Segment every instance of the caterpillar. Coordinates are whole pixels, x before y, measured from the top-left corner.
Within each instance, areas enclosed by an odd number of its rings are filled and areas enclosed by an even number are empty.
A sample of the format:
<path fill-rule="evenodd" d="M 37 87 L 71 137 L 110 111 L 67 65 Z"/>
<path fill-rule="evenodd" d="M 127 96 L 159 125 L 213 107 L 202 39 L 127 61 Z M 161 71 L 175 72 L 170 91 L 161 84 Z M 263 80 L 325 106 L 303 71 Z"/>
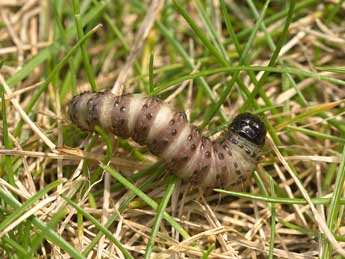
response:
<path fill-rule="evenodd" d="M 250 173 L 254 170 L 260 156 L 265 141 L 266 129 L 260 118 L 250 113 L 242 113 L 235 117 L 223 137 L 214 141 L 202 135 L 198 127 L 189 124 L 185 113 L 176 110 L 156 97 L 149 97 L 138 94 L 125 94 L 117 97 L 109 91 L 97 93 L 86 92 L 76 96 L 71 100 L 68 111 L 71 121 L 82 130 L 93 131 L 96 125 L 111 133 L 123 138 L 131 138 L 141 145 L 146 145 L 151 153 L 159 157 L 165 162 L 167 169 L 173 172 L 182 179 L 189 180 L 192 184 L 206 188 L 213 187 L 228 187 L 234 190 L 247 184 Z"/>

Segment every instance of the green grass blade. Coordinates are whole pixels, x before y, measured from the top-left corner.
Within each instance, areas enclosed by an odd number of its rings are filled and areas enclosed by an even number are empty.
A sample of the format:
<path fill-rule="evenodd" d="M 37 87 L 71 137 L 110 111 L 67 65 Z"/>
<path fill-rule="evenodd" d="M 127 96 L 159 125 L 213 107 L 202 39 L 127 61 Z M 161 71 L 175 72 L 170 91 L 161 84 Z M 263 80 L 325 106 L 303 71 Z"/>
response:
<path fill-rule="evenodd" d="M 220 37 L 217 34 L 203 6 L 200 0 L 195 0 L 196 5 L 198 12 L 209 35 L 211 39 L 213 44 L 218 50 L 218 52 L 220 52 L 224 59 L 228 61 L 228 56 L 225 49 L 223 45 L 220 41 Z"/>
<path fill-rule="evenodd" d="M 125 257 L 127 259 L 133 259 L 133 258 L 120 242 L 115 238 L 111 232 L 107 229 L 95 218 L 87 212 L 76 203 L 71 200 L 65 196 L 61 195 L 65 200 L 67 202 L 87 219 L 92 222 L 95 226 L 97 228 L 120 250 Z"/>
<path fill-rule="evenodd" d="M 192 60 L 184 49 L 179 41 L 177 41 L 173 34 L 169 31 L 167 27 L 164 26 L 161 22 L 157 21 L 156 23 L 161 32 L 166 38 L 175 48 L 189 68 L 193 70 L 194 68 L 195 70 L 195 65 Z M 210 87 L 206 81 L 205 78 L 201 77 L 196 79 L 198 83 L 200 83 L 202 88 L 206 93 L 208 97 L 211 101 L 213 103 L 217 102 L 216 101 L 214 97 L 213 93 Z M 220 110 L 220 115 L 223 122 L 225 122 L 226 118 L 223 112 L 221 111 Z M 157 95 L 160 91 L 156 91 L 157 86 L 153 92 L 153 95 Z"/>
<path fill-rule="evenodd" d="M 229 64 L 228 63 L 217 49 L 209 40 L 206 36 L 199 28 L 193 20 L 189 15 L 186 10 L 175 1 L 174 2 L 174 6 L 176 9 L 183 17 L 197 35 L 198 37 L 202 42 L 205 46 L 212 54 L 222 65 L 226 66 Z"/>
<path fill-rule="evenodd" d="M 155 165 L 147 170 L 142 171 L 144 172 L 146 171 L 153 174 L 145 180 L 144 183 L 139 186 L 140 190 L 144 191 L 151 185 L 152 185 L 154 180 L 162 173 L 163 169 L 162 167 L 155 167 L 158 165 Z M 102 236 L 103 236 L 103 232 L 99 232 L 86 248 L 84 249 L 83 253 L 85 256 L 88 255 L 93 248 L 97 243 Z M 136 194 L 132 192 L 120 205 L 117 212 L 121 213 L 127 208 L 129 204 L 136 196 Z M 107 228 L 112 225 L 114 221 L 118 218 L 118 213 L 116 212 L 110 216 L 108 220 L 103 227 Z M 152 171 L 157 169 L 157 172 L 152 172 Z"/>
<path fill-rule="evenodd" d="M 151 96 L 154 90 L 154 55 L 152 52 L 150 56 L 149 69 L 149 84 L 148 95 Z"/>
<path fill-rule="evenodd" d="M 201 126 L 201 129 L 205 127 L 220 108 L 221 106 L 225 101 L 232 89 L 235 82 L 239 81 L 238 79 L 239 71 L 236 71 L 232 76 L 232 78 L 222 93 L 218 101 L 210 110 L 206 115 Z M 264 6 L 261 14 L 255 25 L 245 46 L 241 54 L 240 53 L 240 58 L 239 65 L 243 65 L 246 61 L 247 58 L 249 54 L 249 51 L 253 43 L 256 34 L 262 21 L 267 9 L 270 2 L 270 0 L 267 0 Z M 245 86 L 241 84 L 239 84 L 241 90 L 246 96 L 250 93 L 249 92 Z M 224 66 L 229 66 L 229 64 L 225 61 L 221 62 L 226 65 Z"/>
<path fill-rule="evenodd" d="M 229 66 L 223 67 L 208 70 L 204 70 L 200 72 L 191 73 L 161 84 L 155 87 L 154 94 L 157 94 L 162 91 L 173 85 L 183 82 L 183 81 L 219 73 L 241 71 L 267 71 L 271 73 L 288 73 L 308 78 L 312 78 L 316 79 L 331 82 L 340 85 L 345 86 L 345 81 L 338 79 L 329 76 L 321 75 L 319 73 L 301 70 L 290 67 L 286 67 L 282 68 L 278 67 L 249 66 Z"/>
<path fill-rule="evenodd" d="M 0 232 L 2 232 L 5 228 L 22 215 L 31 207 L 32 207 L 35 202 L 39 200 L 50 191 L 60 185 L 61 183 L 60 179 L 49 184 L 44 188 L 36 193 L 35 195 L 25 201 L 20 207 L 13 211 L 9 215 L 9 216 L 2 220 L 0 224 Z"/>
<path fill-rule="evenodd" d="M 270 205 L 271 209 L 271 232 L 269 244 L 269 250 L 268 257 L 269 259 L 273 259 L 274 257 L 274 248 L 276 232 L 276 209 L 275 204 L 271 203 Z M 277 195 L 275 195 L 274 185 L 272 177 L 269 177 L 269 181 L 271 193 L 271 195 L 273 198 Z"/>
<path fill-rule="evenodd" d="M 303 205 L 307 204 L 306 200 L 305 200 L 301 198 L 296 198 L 274 197 L 270 197 L 252 194 L 247 193 L 237 192 L 220 189 L 215 189 L 216 192 L 218 192 L 230 195 L 235 197 L 247 199 L 256 200 L 269 203 L 289 204 L 291 205 L 295 204 L 299 204 Z M 331 200 L 330 198 L 313 198 L 311 199 L 314 205 L 325 205 L 330 204 Z M 339 200 L 339 204 L 344 205 L 345 205 L 345 198 L 343 198 Z"/>
<path fill-rule="evenodd" d="M 341 143 L 345 143 L 345 139 L 343 138 L 328 134 L 316 131 L 315 131 L 305 128 L 293 126 L 287 126 L 285 129 L 288 131 L 296 131 L 304 133 L 306 135 L 312 136 L 323 139 L 328 139 L 337 142 Z"/>
<path fill-rule="evenodd" d="M 7 118 L 7 113 L 5 95 L 4 90 L 2 85 L 0 84 L 1 105 L 2 107 L 2 131 L 4 147 L 9 150 L 12 148 L 12 143 L 9 137 L 8 127 Z M 4 155 L 3 162 L 4 163 L 0 163 L 0 165 L 5 165 L 3 166 L 7 169 L 0 172 L 0 177 L 2 176 L 2 172 L 8 171 L 7 172 L 8 180 L 11 185 L 15 186 L 14 170 L 13 169 L 12 163 L 12 159 L 10 156 Z"/>
<path fill-rule="evenodd" d="M 122 184 L 132 191 L 138 196 L 147 204 L 154 209 L 157 210 L 158 206 L 156 202 L 154 201 L 149 197 L 133 184 L 116 171 L 108 166 L 103 164 L 101 164 L 101 166 L 104 170 L 110 174 L 117 180 Z M 163 214 L 163 218 L 182 235 L 182 237 L 186 239 L 190 237 L 189 235 L 168 213 L 164 212 Z"/>
<path fill-rule="evenodd" d="M 97 87 L 92 69 L 87 51 L 86 45 L 84 41 L 80 46 L 81 51 L 84 65 L 88 79 L 89 82 L 93 91 L 97 93 Z M 79 0 L 73 0 L 73 5 L 75 24 L 76 28 L 78 37 L 79 40 L 83 38 L 84 34 L 82 25 L 81 20 L 80 9 L 79 4 Z"/>
<path fill-rule="evenodd" d="M 39 231 L 51 242 L 62 249 L 69 254 L 72 258 L 81 259 L 87 259 L 81 254 L 74 248 L 65 240 L 51 228 L 47 226 L 47 225 L 37 218 L 36 217 L 32 217 L 32 223 L 38 231 Z M 21 209 L 19 208 L 23 205 L 18 201 L 9 193 L 0 188 L 0 197 L 11 207 L 15 209 Z"/>
<path fill-rule="evenodd" d="M 1 242 L 10 246 L 13 248 L 15 252 L 20 254 L 26 258 L 34 259 L 35 257 L 29 253 L 32 253 L 25 248 L 19 243 L 12 239 L 8 237 L 5 236 L 1 238 Z"/>
<path fill-rule="evenodd" d="M 154 221 L 151 232 L 150 238 L 148 243 L 146 247 L 145 256 L 144 254 L 144 259 L 150 259 L 155 239 L 159 230 L 162 218 L 165 211 L 165 209 L 170 199 L 176 184 L 177 178 L 176 176 L 172 175 L 169 180 L 169 184 L 167 188 L 157 209 L 157 214 Z"/>
<path fill-rule="evenodd" d="M 31 74 L 33 70 L 45 61 L 52 56 L 57 54 L 59 51 L 61 47 L 60 43 L 56 42 L 53 43 L 53 44 L 46 48 L 41 50 L 40 52 L 24 65 L 23 66 L 23 67 L 7 80 L 7 84 L 11 87 L 15 86 L 17 84 L 26 77 Z"/>
<path fill-rule="evenodd" d="M 345 145 L 343 148 L 342 159 L 339 167 L 337 176 L 335 184 L 335 188 L 332 197 L 327 220 L 327 224 L 329 228 L 333 233 L 336 231 L 336 227 L 335 222 L 337 218 L 339 210 L 341 197 L 343 194 L 343 189 L 345 178 Z M 331 252 L 331 248 L 330 244 L 328 240 L 324 240 L 323 249 L 323 255 L 322 253 L 321 259 L 326 259 L 330 257 Z"/>
<path fill-rule="evenodd" d="M 239 56 L 242 52 L 242 48 L 237 36 L 234 30 L 228 13 L 226 9 L 226 6 L 223 0 L 220 1 L 222 15 L 223 15 L 225 23 L 227 30 L 228 31 L 237 51 L 239 54 Z"/>
<path fill-rule="evenodd" d="M 280 51 L 284 44 L 287 38 L 288 32 L 289 27 L 292 21 L 294 11 L 295 7 L 295 0 L 290 0 L 287 16 L 281 36 L 273 54 L 269 62 L 268 67 L 271 67 L 275 65 L 279 55 Z M 269 71 L 265 71 L 259 81 L 255 86 L 251 94 L 249 95 L 242 108 L 242 111 L 245 111 L 252 103 L 256 95 L 267 79 L 268 76 L 270 72 Z"/>
<path fill-rule="evenodd" d="M 90 31 L 86 34 L 70 49 L 62 60 L 57 64 L 44 82 L 37 91 L 36 91 L 25 110 L 27 114 L 30 113 L 34 106 L 37 102 L 40 96 L 45 92 L 47 88 L 50 83 L 61 69 L 68 61 L 72 56 L 75 51 L 80 47 L 80 45 L 95 33 L 99 27 L 100 26 L 96 26 L 93 30 Z M 14 135 L 18 136 L 20 132 L 23 125 L 23 121 L 21 120 L 18 124 L 18 126 L 16 127 Z"/>

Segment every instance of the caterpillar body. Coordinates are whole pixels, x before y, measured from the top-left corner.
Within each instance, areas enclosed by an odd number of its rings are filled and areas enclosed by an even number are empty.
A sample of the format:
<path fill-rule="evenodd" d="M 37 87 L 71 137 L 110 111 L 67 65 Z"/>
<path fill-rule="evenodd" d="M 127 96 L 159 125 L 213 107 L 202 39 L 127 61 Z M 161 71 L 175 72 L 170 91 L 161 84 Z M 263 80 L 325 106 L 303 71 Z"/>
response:
<path fill-rule="evenodd" d="M 84 93 L 74 97 L 69 105 L 69 115 L 72 122 L 82 129 L 92 131 L 97 125 L 105 130 L 123 138 L 131 138 L 136 142 L 142 145 L 146 145 L 152 154 L 160 157 L 165 162 L 168 169 L 183 179 L 189 180 L 192 184 L 204 187 L 228 187 L 233 190 L 241 188 L 248 183 L 250 173 L 253 171 L 261 154 L 261 149 L 265 141 L 266 129 L 262 121 L 255 115 L 248 113 L 239 114 L 232 122 L 224 136 L 221 140 L 212 141 L 202 135 L 197 127 L 188 123 L 186 114 L 176 110 L 156 97 L 149 97 L 137 94 L 127 94 L 120 96 L 113 95 L 110 91 L 98 93 Z"/>

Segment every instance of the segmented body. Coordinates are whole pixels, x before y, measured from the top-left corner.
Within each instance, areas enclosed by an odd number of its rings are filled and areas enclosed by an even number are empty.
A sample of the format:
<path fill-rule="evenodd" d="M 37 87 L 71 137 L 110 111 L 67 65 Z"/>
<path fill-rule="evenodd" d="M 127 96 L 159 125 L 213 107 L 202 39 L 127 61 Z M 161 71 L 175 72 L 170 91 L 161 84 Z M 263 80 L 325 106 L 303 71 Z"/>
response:
<path fill-rule="evenodd" d="M 115 96 L 109 92 L 101 93 L 84 93 L 73 98 L 70 104 L 69 113 L 72 122 L 82 129 L 92 131 L 97 124 L 105 130 L 123 138 L 130 138 L 142 145 L 146 145 L 151 152 L 164 160 L 168 169 L 180 177 L 188 180 L 193 184 L 203 187 L 228 187 L 232 189 L 242 189 L 248 181 L 250 174 L 255 167 L 260 153 L 260 147 L 237 134 L 229 130 L 221 140 L 213 141 L 202 135 L 197 127 L 188 123 L 185 113 L 177 111 L 157 98 L 134 94 L 128 94 L 120 96 Z"/>

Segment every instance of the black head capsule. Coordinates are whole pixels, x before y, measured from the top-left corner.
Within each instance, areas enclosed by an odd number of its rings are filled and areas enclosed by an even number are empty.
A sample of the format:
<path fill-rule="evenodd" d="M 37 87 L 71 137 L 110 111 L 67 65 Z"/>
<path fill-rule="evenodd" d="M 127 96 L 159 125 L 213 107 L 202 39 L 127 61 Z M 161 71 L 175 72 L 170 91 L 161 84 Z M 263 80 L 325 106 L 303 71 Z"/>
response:
<path fill-rule="evenodd" d="M 251 142 L 259 146 L 263 146 L 265 142 L 266 130 L 266 128 L 264 124 L 259 117 L 250 113 L 242 113 L 235 117 L 231 124 L 230 123 L 229 130 L 230 130 Z"/>

